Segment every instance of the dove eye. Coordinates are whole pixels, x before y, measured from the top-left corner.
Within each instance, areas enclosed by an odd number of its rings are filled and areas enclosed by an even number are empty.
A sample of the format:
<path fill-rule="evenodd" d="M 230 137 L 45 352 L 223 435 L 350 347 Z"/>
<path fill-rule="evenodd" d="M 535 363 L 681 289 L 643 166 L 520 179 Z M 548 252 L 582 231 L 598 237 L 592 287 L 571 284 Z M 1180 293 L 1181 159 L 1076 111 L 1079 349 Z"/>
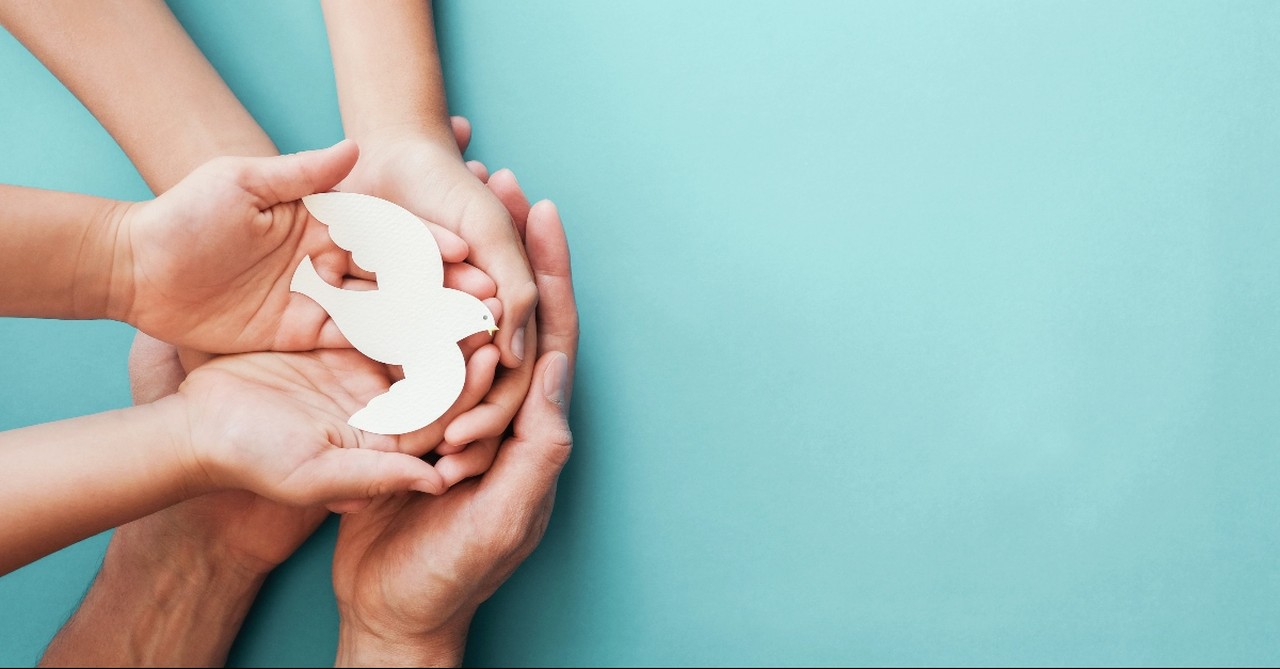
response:
<path fill-rule="evenodd" d="M 482 315 L 482 319 L 487 321 L 488 319 L 489 321 L 489 317 L 488 315 L 484 315 L 483 317 Z"/>

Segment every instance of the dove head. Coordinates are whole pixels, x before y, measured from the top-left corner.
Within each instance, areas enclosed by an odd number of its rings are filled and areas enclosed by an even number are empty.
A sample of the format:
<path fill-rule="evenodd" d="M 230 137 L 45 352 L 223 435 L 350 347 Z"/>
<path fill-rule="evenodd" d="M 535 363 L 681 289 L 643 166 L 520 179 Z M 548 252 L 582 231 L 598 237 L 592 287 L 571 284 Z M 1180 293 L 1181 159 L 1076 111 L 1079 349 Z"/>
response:
<path fill-rule="evenodd" d="M 442 311 L 445 315 L 442 325 L 445 332 L 457 342 L 479 332 L 495 333 L 498 328 L 494 317 L 488 308 L 480 300 L 469 294 L 458 290 L 444 289 Z"/>

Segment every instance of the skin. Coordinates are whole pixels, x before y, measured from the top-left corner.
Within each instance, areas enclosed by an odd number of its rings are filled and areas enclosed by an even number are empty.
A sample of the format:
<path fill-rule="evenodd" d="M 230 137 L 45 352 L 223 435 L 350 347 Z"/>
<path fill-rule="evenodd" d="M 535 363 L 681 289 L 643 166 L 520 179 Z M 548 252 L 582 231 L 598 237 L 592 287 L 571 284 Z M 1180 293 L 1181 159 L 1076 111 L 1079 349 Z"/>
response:
<path fill-rule="evenodd" d="M 563 404 L 545 400 L 550 371 L 543 374 L 531 401 L 515 437 L 502 447 L 514 464 L 482 477 L 484 494 L 468 483 L 445 505 L 432 512 L 397 497 L 349 517 L 349 521 L 371 513 L 364 525 L 343 526 L 335 559 L 335 587 L 343 593 L 339 664 L 455 664 L 460 660 L 470 616 L 485 593 L 494 589 L 537 544 L 552 506 L 557 468 L 544 464 L 562 462 L 571 447 L 564 420 L 572 390 L 572 367 L 578 332 L 567 251 L 555 206 L 543 202 L 529 218 L 528 250 L 545 297 L 539 304 L 540 355 L 563 354 L 566 365 Z M 103 566 L 83 602 L 47 648 L 41 666 L 130 665 L 221 665 L 267 573 L 288 557 L 328 514 L 322 507 L 300 510 L 238 490 L 200 496 L 118 528 L 112 537 Z M 405 551 L 424 551 L 437 542 L 447 547 L 463 536 L 465 549 L 432 559 L 445 573 L 468 574 L 476 585 L 463 592 L 446 590 L 427 598 L 428 583 L 413 583 L 414 572 L 392 570 L 398 551 L 371 552 L 368 537 L 401 520 L 406 524 L 395 543 Z M 382 574 L 426 600 L 405 631 L 386 627 L 387 613 L 349 595 L 358 581 Z M 439 459 L 435 468 L 447 484 L 462 481 L 488 470 L 499 450 L 495 443 L 473 445 Z M 175 356 L 161 367 L 169 376 L 135 376 L 133 389 L 136 402 L 166 396 L 183 376 Z M 512 212 L 530 210 L 519 189 L 500 182 L 491 185 L 505 201 L 522 200 Z M 134 356 L 134 360 L 161 359 L 174 351 L 162 345 Z M 471 519 L 448 518 L 440 514 L 469 512 L 489 509 Z M 368 503 L 361 501 L 348 506 L 353 511 Z M 549 357 L 543 366 L 561 365 Z"/>
<path fill-rule="evenodd" d="M 493 279 L 504 312 L 495 338 L 505 369 L 482 405 L 456 420 L 443 436 L 450 449 L 503 434 L 530 388 L 533 357 L 523 355 L 537 346 L 534 328 L 528 325 L 539 297 L 511 211 L 464 162 L 449 119 L 430 3 L 419 0 L 378 0 L 358 3 L 328 0 L 322 3 L 333 59 L 345 135 L 361 143 L 362 159 L 338 188 L 385 198 L 456 233 L 471 246 L 469 261 Z"/>
<path fill-rule="evenodd" d="M 438 498 L 426 499 L 398 495 L 375 500 L 366 511 L 343 518 L 334 558 L 334 589 L 341 617 L 338 666 L 459 666 L 470 622 L 478 606 L 490 597 L 539 543 L 550 518 L 558 476 L 573 449 L 567 419 L 578 333 L 567 247 L 557 211 L 550 202 L 540 202 L 528 215 L 528 249 L 542 297 L 537 313 L 542 332 L 533 387 L 516 417 L 513 436 L 490 447 L 473 446 L 436 463 L 442 474 L 464 457 L 496 458 L 483 475 L 460 483 Z"/>
<path fill-rule="evenodd" d="M 265 575 L 295 550 L 328 514 L 322 506 L 298 510 L 243 491 L 224 491 L 189 500 L 117 529 L 99 575 L 80 608 L 50 645 L 42 663 L 94 665 L 103 663 L 220 665 Z M 165 192 L 204 161 L 219 156 L 270 156 L 278 151 L 205 59 L 160 0 L 84 3 L 73 0 L 0 2 L 0 22 L 29 49 L 84 103 L 126 152 L 155 193 Z M 371 193 L 381 179 L 408 170 L 398 187 L 417 188 L 442 164 L 460 182 L 470 184 L 459 172 L 446 140 L 442 159 L 439 134 L 416 142 L 417 132 L 438 126 L 392 124 L 364 151 L 353 178 L 342 186 Z M 130 360 L 132 388 L 137 402 L 172 394 L 186 374 L 175 349 L 143 335 L 137 338 Z M 465 434 L 453 436 L 456 458 L 446 457 L 438 465 L 456 481 L 486 468 L 494 450 L 465 446 L 471 439 Z M 508 418 L 520 406 L 526 379 L 496 398 Z M 470 125 L 455 117 L 451 124 L 460 156 L 470 136 Z M 498 195 L 516 226 L 530 207 L 521 195 L 517 208 Z M 497 294 L 492 280 L 486 290 L 454 284 L 446 267 L 446 283 L 484 298 Z M 476 221 L 497 220 L 492 201 L 476 208 Z M 410 109 L 424 99 L 404 96 L 395 102 L 400 110 Z M 478 181 L 489 175 L 481 164 L 465 164 Z M 480 347 L 472 359 L 490 353 L 490 364 L 496 364 L 497 349 Z M 431 71 L 404 63 L 403 72 L 428 76 Z M 492 182 L 515 181 L 509 171 L 494 173 Z M 479 432 L 498 433 L 507 426 L 505 421 Z M 531 328 L 524 338 L 526 351 L 534 348 Z M 504 325 L 503 342 L 518 341 Z"/>
<path fill-rule="evenodd" d="M 348 172 L 356 159 L 357 149 L 349 140 L 326 150 L 269 158 L 220 158 L 205 164 L 166 193 L 149 202 L 129 203 L 28 188 L 0 186 L 0 210 L 4 211 L 3 229 L 13 242 L 0 249 L 0 261 L 13 270 L 0 278 L 0 311 L 9 315 L 70 318 L 112 318 L 129 323 L 158 338 L 190 348 L 225 353 L 265 350 L 309 350 L 319 347 L 350 347 L 326 313 L 316 303 L 289 290 L 293 271 L 304 256 L 311 256 L 324 280 L 340 284 L 349 272 L 349 256 L 332 242 L 325 226 L 313 218 L 298 198 L 330 188 Z M 436 228 L 455 262 L 466 256 L 465 244 L 448 231 Z"/>
<path fill-rule="evenodd" d="M 216 359 L 189 375 L 177 393 L 147 405 L 11 431 L 0 436 L 0 467 L 9 474 L 0 496 L 0 574 L 69 544 L 187 498 L 223 489 L 245 489 L 279 502 L 300 506 L 366 499 L 406 489 L 437 494 L 445 489 L 443 478 L 423 460 L 401 452 L 403 438 L 368 434 L 347 426 L 346 417 L 368 399 L 387 389 L 392 380 L 355 351 L 330 350 L 286 355 L 243 354 Z"/>
<path fill-rule="evenodd" d="M 108 0 L 86 3 L 75 0 L 16 0 L 0 3 L 0 24 L 22 42 L 88 109 L 119 144 L 156 194 L 167 191 L 201 164 L 219 156 L 274 156 L 279 151 L 204 57 L 162 0 Z M 134 351 L 154 355 L 130 366 L 137 373 L 167 379 L 173 371 L 160 371 L 156 363 L 181 361 L 187 370 L 208 359 L 188 348 L 180 355 L 165 351 L 142 335 Z M 448 263 L 445 272 L 445 285 L 467 291 L 482 300 L 496 296 L 499 288 L 487 274 L 461 263 Z M 445 147 L 459 154 L 465 146 L 449 145 L 449 133 L 455 128 L 468 139 L 471 127 L 463 121 L 451 123 L 447 116 L 430 127 L 438 129 Z M 365 152 L 357 173 L 372 174 L 374 164 L 383 165 L 386 143 L 380 141 L 378 151 Z M 505 393 L 497 399 L 513 413 L 523 393 L 514 398 L 510 382 L 494 388 Z M 479 432 L 499 434 L 509 425 L 510 413 L 505 420 L 487 420 Z M 396 60 L 396 66 L 410 84 L 418 74 L 408 60 Z M 413 107 L 408 99 L 397 97 L 392 105 L 402 112 Z M 504 324 L 498 340 L 509 344 L 512 329 Z M 421 82 L 442 91 L 424 70 Z M 444 256 L 449 257 L 448 239 L 438 236 Z M 512 259 L 510 247 L 504 254 L 496 250 L 498 259 Z M 342 52 L 346 58 L 361 58 L 349 49 Z M 336 61 L 334 69 L 343 70 L 343 61 Z M 372 278 L 357 271 L 355 278 Z M 382 43 L 374 53 L 385 53 Z"/>

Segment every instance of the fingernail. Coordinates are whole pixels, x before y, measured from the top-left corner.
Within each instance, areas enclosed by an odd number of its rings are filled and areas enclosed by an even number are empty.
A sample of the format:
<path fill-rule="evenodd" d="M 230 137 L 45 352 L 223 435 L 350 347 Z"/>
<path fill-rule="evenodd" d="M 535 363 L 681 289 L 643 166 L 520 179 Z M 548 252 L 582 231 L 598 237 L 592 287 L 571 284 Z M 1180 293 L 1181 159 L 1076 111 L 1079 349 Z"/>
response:
<path fill-rule="evenodd" d="M 438 495 L 442 492 L 441 485 L 437 482 L 423 479 L 413 484 L 410 489 L 417 492 L 433 495 Z"/>
<path fill-rule="evenodd" d="M 525 327 L 522 326 L 515 331 L 511 343 L 511 349 L 516 358 L 522 361 L 524 360 L 525 334 Z"/>
<path fill-rule="evenodd" d="M 562 353 L 557 353 L 555 358 L 548 366 L 544 380 L 544 393 L 547 399 L 558 405 L 563 405 L 565 395 L 568 373 L 568 360 L 566 355 Z"/>

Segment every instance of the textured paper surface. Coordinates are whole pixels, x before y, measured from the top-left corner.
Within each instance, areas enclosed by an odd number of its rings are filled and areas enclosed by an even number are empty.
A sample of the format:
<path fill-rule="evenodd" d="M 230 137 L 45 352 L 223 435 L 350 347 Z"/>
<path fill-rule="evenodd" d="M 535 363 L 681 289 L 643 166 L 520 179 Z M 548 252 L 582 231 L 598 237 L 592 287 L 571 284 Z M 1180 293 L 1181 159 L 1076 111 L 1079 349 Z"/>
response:
<path fill-rule="evenodd" d="M 309 256 L 303 259 L 292 278 L 291 289 L 313 299 L 322 306 L 356 349 L 376 361 L 403 366 L 406 376 L 351 417 L 348 424 L 366 431 L 386 435 L 403 434 L 429 425 L 447 411 L 460 394 L 465 378 L 465 361 L 456 342 L 474 333 L 496 330 L 494 318 L 485 305 L 469 294 L 443 287 L 443 265 L 438 246 L 424 223 L 411 213 L 390 202 L 375 197 L 352 193 L 321 193 L 302 198 L 314 218 L 327 225 L 331 237 L 338 246 L 351 252 L 356 265 L 376 274 L 378 289 L 370 291 L 348 291 L 326 283 L 317 273 Z"/>

